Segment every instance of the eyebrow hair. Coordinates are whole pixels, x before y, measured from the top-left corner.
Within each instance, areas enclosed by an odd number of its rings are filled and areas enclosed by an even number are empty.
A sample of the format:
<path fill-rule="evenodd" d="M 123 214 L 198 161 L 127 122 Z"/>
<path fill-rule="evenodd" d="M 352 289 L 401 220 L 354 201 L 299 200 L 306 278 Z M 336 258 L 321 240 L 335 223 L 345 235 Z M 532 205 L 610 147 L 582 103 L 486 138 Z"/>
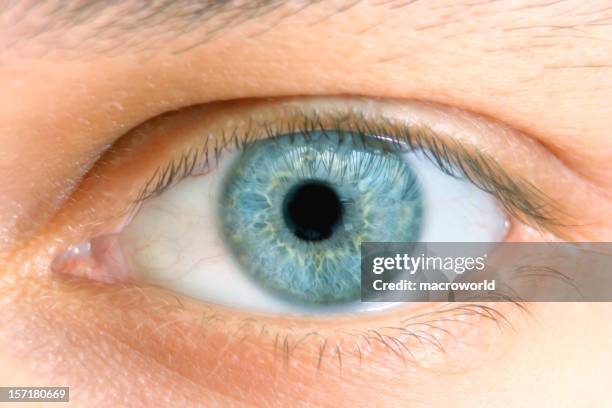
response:
<path fill-rule="evenodd" d="M 146 40 L 153 38 L 177 37 L 188 32 L 204 28 L 202 35 L 197 41 L 201 43 L 214 38 L 220 31 L 235 27 L 250 20 L 264 16 L 284 6 L 300 3 L 299 8 L 286 11 L 281 17 L 292 15 L 321 0 L 305 0 L 298 2 L 287 0 L 156 0 L 149 1 L 133 0 L 86 0 L 82 1 L 43 0 L 27 2 L 14 1 L 0 8 L 0 20 L 3 27 L 11 27 L 13 31 L 11 46 L 45 36 L 57 37 L 68 31 L 84 31 L 84 39 L 94 39 L 98 42 L 108 41 L 107 46 L 115 51 L 119 48 L 143 48 L 143 33 Z"/>
<path fill-rule="evenodd" d="M 273 14 L 266 28 L 261 29 L 259 34 L 264 33 L 285 19 L 295 15 L 314 5 L 321 4 L 321 16 L 310 25 L 324 22 L 334 15 L 344 13 L 366 1 L 360 0 L 345 0 L 331 5 L 323 0 L 93 0 L 9 0 L 0 4 L 0 50 L 38 40 L 42 45 L 42 50 L 82 51 L 117 54 L 128 51 L 137 52 L 163 47 L 176 40 L 189 37 L 170 52 L 180 53 L 212 40 L 222 33 L 246 22 Z M 521 26 L 523 19 L 508 18 L 506 22 L 489 27 L 485 26 L 479 30 L 494 30 L 504 32 L 525 32 L 541 45 L 542 38 L 557 38 L 561 35 L 572 35 L 583 40 L 606 41 L 583 32 L 594 27 L 612 25 L 612 7 L 593 3 L 584 9 L 577 8 L 572 0 L 533 0 L 517 5 L 496 0 L 460 0 L 434 6 L 418 0 L 372 0 L 368 5 L 387 8 L 393 16 L 421 5 L 439 19 L 419 25 L 417 21 L 413 28 L 417 31 L 429 31 L 465 22 L 471 13 L 486 15 L 502 13 L 529 13 L 533 10 L 550 9 L 535 25 L 528 22 Z M 469 34 L 473 29 L 469 26 L 467 30 L 458 28 L 454 35 Z M 183 35 L 197 30 L 197 35 Z M 549 34 L 543 35 L 541 30 L 546 30 Z M 389 60 L 398 58 L 390 55 Z M 557 19 L 562 14 L 563 20 Z"/>

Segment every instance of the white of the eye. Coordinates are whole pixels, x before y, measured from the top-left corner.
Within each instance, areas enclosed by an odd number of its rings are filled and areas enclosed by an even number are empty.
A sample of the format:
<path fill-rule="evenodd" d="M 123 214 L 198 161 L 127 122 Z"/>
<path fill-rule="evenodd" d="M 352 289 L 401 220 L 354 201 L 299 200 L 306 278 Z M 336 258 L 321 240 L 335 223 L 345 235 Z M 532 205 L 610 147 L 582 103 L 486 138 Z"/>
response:
<path fill-rule="evenodd" d="M 120 238 L 122 250 L 131 270 L 136 271 L 137 278 L 204 301 L 252 310 L 280 313 L 312 314 L 339 313 L 379 310 L 389 307 L 387 303 L 362 303 L 358 302 L 330 307 L 306 307 L 295 305 L 276 297 L 265 290 L 245 274 L 234 260 L 219 233 L 217 200 L 224 177 L 235 158 L 235 154 L 228 154 L 220 160 L 220 166 L 208 175 L 187 178 L 168 191 L 144 204 Z"/>
<path fill-rule="evenodd" d="M 396 305 L 392 303 L 365 303 L 357 302 L 336 306 L 305 307 L 280 299 L 264 289 L 248 276 L 234 260 L 225 244 L 219 229 L 217 203 L 223 180 L 236 156 L 228 153 L 220 160 L 218 168 L 208 175 L 187 178 L 169 190 L 145 203 L 121 236 L 122 249 L 131 269 L 143 280 L 204 301 L 250 310 L 277 313 L 313 314 L 342 313 L 352 313 L 385 309 Z M 506 218 L 494 199 L 467 181 L 450 177 L 419 153 L 409 153 L 405 157 L 417 174 L 420 182 L 424 201 L 425 216 L 421 240 L 427 242 L 472 241 L 497 242 L 506 234 Z"/>
<path fill-rule="evenodd" d="M 461 178 L 454 178 L 445 173 L 422 153 L 418 152 L 407 153 L 404 157 L 415 172 L 420 183 L 423 200 L 424 218 L 420 240 L 424 242 L 497 242 L 506 235 L 508 228 L 508 219 L 499 204 L 491 195 L 481 190 L 468 180 Z"/>

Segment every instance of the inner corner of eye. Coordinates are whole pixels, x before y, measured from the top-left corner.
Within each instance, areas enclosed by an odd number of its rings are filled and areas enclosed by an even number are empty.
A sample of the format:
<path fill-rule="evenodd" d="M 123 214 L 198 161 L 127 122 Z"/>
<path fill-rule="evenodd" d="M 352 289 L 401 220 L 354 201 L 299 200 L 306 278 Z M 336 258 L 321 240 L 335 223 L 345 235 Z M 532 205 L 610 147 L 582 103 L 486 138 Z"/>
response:
<path fill-rule="evenodd" d="M 498 242 L 505 233 L 506 218 L 494 199 L 466 180 L 451 177 L 425 156 L 409 150 L 391 148 L 382 137 L 371 143 L 365 142 L 374 136 L 332 130 L 318 131 L 308 130 L 282 134 L 252 142 L 247 149 L 229 156 L 222 156 L 216 169 L 210 174 L 182 179 L 171 188 L 144 204 L 120 235 L 122 254 L 135 277 L 147 283 L 154 283 L 204 301 L 252 310 L 280 313 L 340 313 L 380 309 L 380 305 L 362 301 L 361 244 L 365 242 Z"/>

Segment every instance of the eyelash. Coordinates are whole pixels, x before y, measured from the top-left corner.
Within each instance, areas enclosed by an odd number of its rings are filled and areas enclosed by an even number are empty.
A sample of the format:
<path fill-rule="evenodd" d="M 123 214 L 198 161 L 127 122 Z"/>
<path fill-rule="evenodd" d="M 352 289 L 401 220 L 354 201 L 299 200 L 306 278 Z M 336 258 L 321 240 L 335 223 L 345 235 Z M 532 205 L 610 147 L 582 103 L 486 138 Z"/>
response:
<path fill-rule="evenodd" d="M 381 117 L 369 118 L 358 112 L 346 112 L 342 114 L 315 114 L 299 111 L 284 121 L 261 121 L 249 120 L 244 132 L 237 127 L 207 135 L 157 168 L 138 191 L 133 202 L 133 207 L 164 192 L 185 178 L 213 171 L 224 152 L 247 149 L 254 141 L 283 134 L 302 133 L 307 137 L 315 132 L 327 130 L 341 131 L 363 140 L 374 136 L 389 141 L 390 152 L 399 149 L 422 152 L 443 171 L 453 177 L 464 177 L 479 187 L 495 196 L 510 214 L 525 222 L 530 221 L 539 227 L 549 229 L 562 224 L 555 218 L 556 210 L 549 198 L 533 185 L 524 180 L 510 177 L 496 160 L 487 154 L 478 152 L 459 142 L 440 137 L 431 129 L 421 126 L 410 126 Z M 492 305 L 476 303 L 443 303 L 439 309 L 416 316 L 405 317 L 395 325 L 344 331 L 323 332 L 313 331 L 296 335 L 289 327 L 266 327 L 266 321 L 250 317 L 243 326 L 250 326 L 251 330 L 234 334 L 242 340 L 248 336 L 261 336 L 266 330 L 268 345 L 273 348 L 275 357 L 287 367 L 293 354 L 307 343 L 317 349 L 313 362 L 317 371 L 324 365 L 340 368 L 351 361 L 361 361 L 361 353 L 367 353 L 371 345 L 403 363 L 420 363 L 412 354 L 421 350 L 446 355 L 446 345 L 458 340 L 455 331 L 477 326 L 470 318 L 492 323 L 503 331 L 512 331 L 512 325 L 506 315 L 506 305 L 528 313 L 525 305 L 518 299 L 500 296 L 499 298 L 473 299 L 477 302 L 500 301 Z"/>
<path fill-rule="evenodd" d="M 356 362 L 359 368 L 367 355 L 374 355 L 378 358 L 392 357 L 405 366 L 407 363 L 419 365 L 422 361 L 430 360 L 432 353 L 441 356 L 445 364 L 451 362 L 453 357 L 449 349 L 459 346 L 471 336 L 464 337 L 464 333 L 471 332 L 498 330 L 502 335 L 516 331 L 510 317 L 517 313 L 525 317 L 536 318 L 525 303 L 511 301 L 503 303 L 444 303 L 428 311 L 403 318 L 393 325 L 348 330 L 338 329 L 328 332 L 314 330 L 297 332 L 289 328 L 276 328 L 252 317 L 244 319 L 232 336 L 243 343 L 252 336 L 265 340 L 271 349 L 274 359 L 281 362 L 284 367 L 288 369 L 292 356 L 302 351 L 313 353 L 311 363 L 317 372 L 330 366 L 342 372 L 344 365 L 352 365 Z M 211 319 L 219 319 L 215 314 Z"/>
<path fill-rule="evenodd" d="M 140 190 L 134 202 L 134 206 L 161 194 L 184 178 L 197 174 L 205 174 L 212 170 L 224 152 L 234 150 L 242 151 L 247 148 L 256 140 L 273 137 L 283 134 L 301 133 L 307 138 L 314 132 L 337 131 L 362 140 L 373 136 L 383 138 L 393 151 L 420 151 L 443 172 L 453 177 L 466 179 L 482 190 L 496 197 L 508 214 L 522 223 L 562 236 L 567 223 L 560 221 L 566 216 L 560 208 L 536 186 L 521 178 L 508 174 L 494 158 L 487 154 L 476 151 L 458 141 L 439 138 L 432 129 L 422 126 L 408 125 L 380 117 L 373 120 L 353 111 L 342 114 L 315 114 L 298 111 L 283 123 L 249 121 L 246 131 L 241 132 L 236 127 L 214 135 L 208 135 L 195 146 L 188 149 L 162 166 L 158 167 Z M 213 137 L 220 140 L 212 150 L 208 148 Z"/>

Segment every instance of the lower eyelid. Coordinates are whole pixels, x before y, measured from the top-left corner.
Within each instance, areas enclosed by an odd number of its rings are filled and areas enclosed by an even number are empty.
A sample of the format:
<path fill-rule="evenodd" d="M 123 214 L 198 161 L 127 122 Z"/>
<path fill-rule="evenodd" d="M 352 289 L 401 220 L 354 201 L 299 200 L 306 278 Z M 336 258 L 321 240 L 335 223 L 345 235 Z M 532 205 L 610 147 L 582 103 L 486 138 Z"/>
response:
<path fill-rule="evenodd" d="M 287 370 L 299 367 L 302 378 L 324 374 L 335 378 L 375 370 L 409 374 L 459 373 L 475 367 L 503 353 L 512 339 L 513 324 L 523 317 L 520 313 L 524 306 L 504 303 L 488 304 L 408 304 L 390 315 L 342 316 L 321 318 L 277 317 L 253 314 L 200 303 L 194 300 L 178 297 L 162 289 L 130 286 L 116 287 L 101 284 L 82 288 L 90 300 L 81 306 L 81 323 L 95 321 L 121 343 L 194 381 L 210 381 L 210 375 L 227 376 L 228 381 L 246 370 L 256 372 Z M 73 288 L 78 286 L 78 279 L 64 282 Z M 101 316 L 100 311 L 114 311 Z"/>
<path fill-rule="evenodd" d="M 524 331 L 525 316 L 521 305 L 506 303 L 484 304 L 408 304 L 392 313 L 352 316 L 331 316 L 323 318 L 278 317 L 254 314 L 202 303 L 198 301 L 177 296 L 163 289 L 130 285 L 97 283 L 82 279 L 57 276 L 51 280 L 43 278 L 19 283 L 31 293 L 37 293 L 35 306 L 28 304 L 30 296 L 17 296 L 5 313 L 12 320 L 5 327 L 22 346 L 20 361 L 30 360 L 32 370 L 51 379 L 65 379 L 70 383 L 82 383 L 92 362 L 102 359 L 108 362 L 96 376 L 101 381 L 112 381 L 113 361 L 123 367 L 139 366 L 130 371 L 160 373 L 160 368 L 199 387 L 233 395 L 244 395 L 250 400 L 277 401 L 279 389 L 290 395 L 300 394 L 305 386 L 323 399 L 332 390 L 341 388 L 350 395 L 360 396 L 359 388 L 368 385 L 373 393 L 385 391 L 388 384 L 402 382 L 406 385 L 397 389 L 431 391 L 435 385 L 459 381 L 464 374 L 484 367 L 505 355 L 516 342 L 516 334 Z M 39 361 L 47 361 L 50 356 L 64 364 L 41 366 Z M 65 363 L 75 364 L 79 369 L 63 370 Z M 399 336 L 398 328 L 404 327 L 410 335 Z"/>
<path fill-rule="evenodd" d="M 39 304 L 35 313 L 23 303 L 13 306 L 23 314 L 11 322 L 11 327 L 20 327 L 21 322 L 40 327 L 63 328 L 62 335 L 71 339 L 71 346 L 44 352 L 63 360 L 108 358 L 108 352 L 124 367 L 130 367 L 126 362 L 137 358 L 146 371 L 159 371 L 160 367 L 193 384 L 231 395 L 242 395 L 249 400 L 278 401 L 278 394 L 294 396 L 305 390 L 322 398 L 333 390 L 342 388 L 348 398 L 363 398 L 362 386 L 375 395 L 390 384 L 403 383 L 404 387 L 393 387 L 404 392 L 440 392 L 448 382 L 460 383 L 463 377 L 503 358 L 516 341 L 515 331 L 524 331 L 520 305 L 502 303 L 488 304 L 408 304 L 392 316 L 372 316 L 366 321 L 345 317 L 318 319 L 278 318 L 241 312 L 214 306 L 205 306 L 198 302 L 176 296 L 157 288 L 95 284 L 76 280 L 58 281 L 37 297 Z M 49 342 L 50 334 L 42 335 L 34 331 L 29 334 L 38 341 Z M 412 335 L 401 338 L 396 330 L 403 325 L 409 328 Z M 436 336 L 443 350 L 439 349 L 431 336 Z M 33 345 L 21 337 L 22 344 Z M 44 310 L 44 317 L 37 313 Z"/>

